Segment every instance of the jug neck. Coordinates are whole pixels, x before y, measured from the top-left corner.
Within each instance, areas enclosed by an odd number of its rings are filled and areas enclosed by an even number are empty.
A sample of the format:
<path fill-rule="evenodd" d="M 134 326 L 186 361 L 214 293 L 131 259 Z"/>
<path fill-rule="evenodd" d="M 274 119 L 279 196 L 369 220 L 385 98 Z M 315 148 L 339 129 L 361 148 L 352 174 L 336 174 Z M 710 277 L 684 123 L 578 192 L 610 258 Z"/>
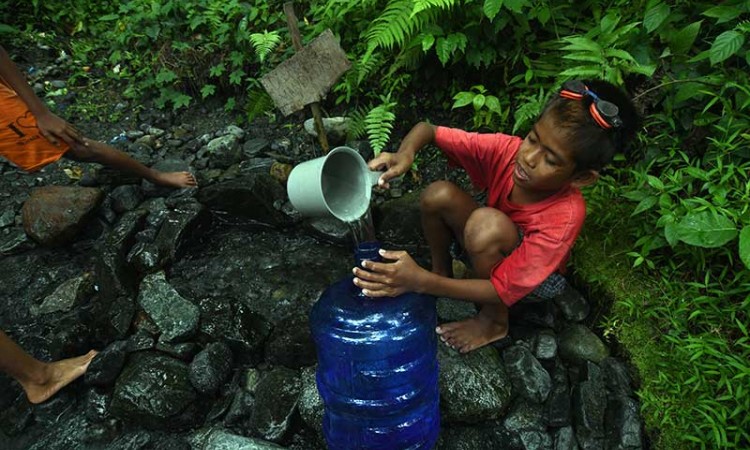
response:
<path fill-rule="evenodd" d="M 355 263 L 357 267 L 362 268 L 362 262 L 366 260 L 379 262 L 383 260 L 379 253 L 381 247 L 379 241 L 366 241 L 358 244 L 355 250 Z M 369 298 L 362 293 L 361 289 L 357 287 L 356 290 L 358 297 Z"/>

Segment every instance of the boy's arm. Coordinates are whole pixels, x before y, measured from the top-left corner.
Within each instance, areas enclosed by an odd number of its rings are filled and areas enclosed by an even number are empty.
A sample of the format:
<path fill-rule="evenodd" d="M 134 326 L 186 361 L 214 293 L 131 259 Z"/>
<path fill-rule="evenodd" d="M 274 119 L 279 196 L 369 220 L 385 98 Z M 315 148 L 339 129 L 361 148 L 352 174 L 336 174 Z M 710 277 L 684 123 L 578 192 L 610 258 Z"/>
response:
<path fill-rule="evenodd" d="M 86 145 L 80 133 L 70 124 L 52 113 L 40 99 L 36 96 L 31 88 L 26 81 L 24 76 L 10 58 L 5 49 L 0 45 L 0 75 L 7 85 L 16 92 L 36 119 L 38 128 L 43 136 L 52 143 L 57 145 L 59 138 L 70 144 L 79 143 Z"/>
<path fill-rule="evenodd" d="M 408 171 L 414 160 L 417 151 L 426 145 L 434 142 L 435 136 L 435 126 L 425 122 L 421 122 L 414 126 L 402 141 L 397 153 L 382 152 L 379 156 L 369 162 L 368 165 L 371 170 L 387 169 L 380 178 L 378 182 L 380 187 L 389 187 L 388 181 Z"/>

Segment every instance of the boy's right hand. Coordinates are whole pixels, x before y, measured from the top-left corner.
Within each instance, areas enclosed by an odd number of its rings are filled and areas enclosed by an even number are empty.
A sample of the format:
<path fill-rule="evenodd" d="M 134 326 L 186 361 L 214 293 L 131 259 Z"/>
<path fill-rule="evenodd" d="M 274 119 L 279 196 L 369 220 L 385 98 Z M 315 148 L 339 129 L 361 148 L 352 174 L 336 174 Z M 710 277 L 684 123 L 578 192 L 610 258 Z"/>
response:
<path fill-rule="evenodd" d="M 378 186 L 382 188 L 390 188 L 389 181 L 390 180 L 407 172 L 412 165 L 414 159 L 413 155 L 407 152 L 390 153 L 386 152 L 382 152 L 368 163 L 368 167 L 372 170 L 380 170 L 387 169 L 380 177 L 378 181 Z"/>
<path fill-rule="evenodd" d="M 71 146 L 76 144 L 87 145 L 81 133 L 72 125 L 63 119 L 50 112 L 49 111 L 36 115 L 37 126 L 41 135 L 56 147 L 61 139 Z"/>

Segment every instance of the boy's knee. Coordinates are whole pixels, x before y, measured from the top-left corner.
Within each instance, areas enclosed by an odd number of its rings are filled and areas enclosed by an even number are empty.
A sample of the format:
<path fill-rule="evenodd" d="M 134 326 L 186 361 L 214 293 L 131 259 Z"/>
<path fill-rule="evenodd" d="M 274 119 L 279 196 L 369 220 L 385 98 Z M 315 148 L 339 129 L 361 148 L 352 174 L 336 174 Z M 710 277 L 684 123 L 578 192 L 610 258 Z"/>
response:
<path fill-rule="evenodd" d="M 448 181 L 437 181 L 430 184 L 422 193 L 420 197 L 420 206 L 423 211 L 434 211 L 439 210 L 446 206 L 451 204 L 454 198 L 456 193 L 460 191 L 460 188 L 454 184 Z"/>
<path fill-rule="evenodd" d="M 467 221 L 464 231 L 464 245 L 467 252 L 471 254 L 476 254 L 485 252 L 500 253 L 507 255 L 515 249 L 519 242 L 518 230 L 515 224 L 509 217 L 497 209 L 488 207 L 483 207 L 477 209 L 472 213 Z"/>
<path fill-rule="evenodd" d="M 64 153 L 66 157 L 79 162 L 97 162 L 100 157 L 100 153 L 96 141 L 87 140 L 89 145 L 78 143 L 73 144 L 68 152 Z"/>

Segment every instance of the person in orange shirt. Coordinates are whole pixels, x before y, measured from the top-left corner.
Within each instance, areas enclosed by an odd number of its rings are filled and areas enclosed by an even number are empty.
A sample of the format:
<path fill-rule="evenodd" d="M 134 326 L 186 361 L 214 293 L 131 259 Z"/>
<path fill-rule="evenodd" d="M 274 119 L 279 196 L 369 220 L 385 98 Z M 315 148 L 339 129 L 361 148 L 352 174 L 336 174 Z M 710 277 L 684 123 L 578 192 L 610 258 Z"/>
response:
<path fill-rule="evenodd" d="M 162 172 L 145 166 L 122 152 L 103 143 L 87 139 L 74 126 L 51 112 L 35 94 L 4 48 L 0 45 L 0 154 L 20 168 L 28 172 L 33 172 L 63 157 L 83 162 L 95 162 L 132 173 L 158 185 L 180 188 L 198 185 L 190 172 Z M 0 330 L 0 370 L 12 376 L 23 388 L 29 401 L 36 404 L 46 401 L 64 387 L 84 374 L 97 352 L 93 350 L 84 355 L 48 363 L 37 360 L 27 353 Z"/>
<path fill-rule="evenodd" d="M 124 153 L 108 145 L 84 137 L 76 127 L 51 112 L 35 94 L 4 48 L 0 45 L 0 154 L 25 171 L 33 172 L 63 157 L 82 162 L 93 162 L 129 172 L 158 185 L 179 188 L 196 186 L 197 182 L 190 172 L 163 172 L 147 167 Z"/>

